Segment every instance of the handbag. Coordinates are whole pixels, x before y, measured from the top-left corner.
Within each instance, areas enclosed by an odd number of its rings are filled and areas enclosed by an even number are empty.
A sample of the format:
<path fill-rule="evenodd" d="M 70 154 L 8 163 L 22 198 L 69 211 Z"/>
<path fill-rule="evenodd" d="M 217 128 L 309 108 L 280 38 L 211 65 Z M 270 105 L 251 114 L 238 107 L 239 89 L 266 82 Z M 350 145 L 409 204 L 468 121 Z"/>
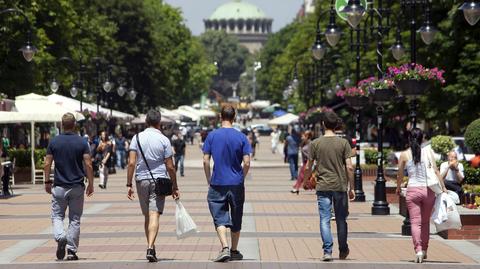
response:
<path fill-rule="evenodd" d="M 426 175 L 426 179 L 427 187 L 431 189 L 435 194 L 441 194 L 443 191 L 441 186 L 437 175 L 435 172 L 434 165 L 433 154 L 425 149 L 423 149 L 422 152 L 423 158 L 424 156 L 423 160 L 425 160 Z"/>
<path fill-rule="evenodd" d="M 152 172 L 145 157 L 144 153 L 139 141 L 139 136 L 137 133 L 136 137 L 137 145 L 144 161 L 150 174 L 151 178 L 150 182 L 154 183 L 155 187 L 155 193 L 160 196 L 165 196 L 172 195 L 173 191 L 172 190 L 173 185 L 172 181 L 168 178 L 162 178 L 160 177 L 156 178 L 154 177 Z"/>

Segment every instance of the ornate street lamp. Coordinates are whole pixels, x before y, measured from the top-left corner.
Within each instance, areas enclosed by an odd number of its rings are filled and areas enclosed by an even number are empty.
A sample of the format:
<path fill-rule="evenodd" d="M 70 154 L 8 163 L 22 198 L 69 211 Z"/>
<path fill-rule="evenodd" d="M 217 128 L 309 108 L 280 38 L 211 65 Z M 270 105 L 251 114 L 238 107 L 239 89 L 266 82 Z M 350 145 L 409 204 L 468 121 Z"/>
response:
<path fill-rule="evenodd" d="M 417 31 L 421 34 L 421 38 L 426 45 L 430 45 L 434 40 L 435 36 L 438 31 L 431 21 L 430 7 L 430 3 L 427 1 L 425 13 L 425 21 L 421 28 Z"/>
<path fill-rule="evenodd" d="M 397 61 L 401 59 L 405 54 L 405 48 L 403 45 L 401 38 L 401 31 L 399 26 L 401 25 L 397 24 L 396 36 L 396 40 L 394 44 L 392 45 L 391 49 L 393 56 Z"/>
<path fill-rule="evenodd" d="M 361 5 L 360 0 L 349 0 L 347 6 L 344 7 L 340 12 L 347 14 L 347 21 L 352 28 L 357 28 L 364 14 L 366 9 Z"/>
<path fill-rule="evenodd" d="M 59 84 L 56 80 L 55 77 L 50 84 L 50 88 L 53 93 L 56 93 L 57 92 L 59 88 Z"/>
<path fill-rule="evenodd" d="M 14 8 L 9 8 L 1 11 L 0 10 L 0 15 L 1 15 L 9 13 L 15 13 L 19 14 L 23 17 L 24 21 L 24 23 L 28 26 L 27 35 L 27 39 L 25 45 L 21 48 L 18 50 L 22 52 L 24 58 L 27 62 L 31 62 L 35 54 L 38 50 L 37 49 L 31 42 L 32 25 L 31 24 L 28 18 L 24 13 L 24 12 L 18 9 Z"/>
<path fill-rule="evenodd" d="M 121 97 L 123 97 L 123 96 L 126 92 L 127 91 L 125 87 L 122 85 L 120 85 L 117 90 L 117 94 Z"/>
<path fill-rule="evenodd" d="M 472 26 L 476 24 L 480 19 L 480 3 L 478 3 L 474 1 L 465 1 L 459 9 L 463 11 L 465 20 Z"/>

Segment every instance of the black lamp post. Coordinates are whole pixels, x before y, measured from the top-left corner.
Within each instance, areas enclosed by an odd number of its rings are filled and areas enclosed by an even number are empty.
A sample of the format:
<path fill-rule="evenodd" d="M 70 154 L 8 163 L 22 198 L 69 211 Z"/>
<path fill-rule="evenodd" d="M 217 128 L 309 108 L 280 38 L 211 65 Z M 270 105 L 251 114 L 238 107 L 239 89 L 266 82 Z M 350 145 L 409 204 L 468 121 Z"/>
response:
<path fill-rule="evenodd" d="M 360 0 L 349 0 L 348 5 L 340 12 L 346 13 L 348 22 L 352 28 L 350 35 L 351 50 L 355 48 L 356 56 L 355 58 L 356 62 L 355 82 L 356 86 L 360 80 L 360 65 L 361 57 L 360 50 L 365 44 L 361 42 L 361 34 L 364 30 L 359 27 L 361 18 L 365 12 L 365 8 L 360 4 Z M 367 104 L 367 100 L 364 98 L 358 98 L 358 102 L 352 98 L 347 98 L 346 100 L 349 105 L 354 109 L 355 113 L 354 117 L 355 119 L 356 156 L 356 162 L 354 174 L 355 182 L 354 186 L 355 190 L 355 202 L 362 202 L 366 201 L 363 189 L 362 176 L 362 172 L 360 164 L 360 149 L 361 135 L 360 128 L 361 130 L 360 110 Z M 353 34 L 353 30 L 356 34 L 356 39 L 354 42 Z"/>
<path fill-rule="evenodd" d="M 36 52 L 38 51 L 36 47 L 31 43 L 32 27 L 32 26 L 28 18 L 24 13 L 24 12 L 18 9 L 14 8 L 9 8 L 1 11 L 0 10 L 0 15 L 2 15 L 10 13 L 17 14 L 21 15 L 24 20 L 24 24 L 26 24 L 28 28 L 27 33 L 27 39 L 24 46 L 18 50 L 22 52 L 24 58 L 27 62 L 31 62 Z"/>
<path fill-rule="evenodd" d="M 312 55 L 315 60 L 320 60 L 324 58 L 326 52 L 326 48 L 322 41 L 322 33 L 320 27 L 320 21 L 323 16 L 326 12 L 330 12 L 330 20 L 328 26 L 323 34 L 325 35 L 327 42 L 331 47 L 335 47 L 338 43 L 341 37 L 342 33 L 340 29 L 336 24 L 336 16 L 335 5 L 334 0 L 331 0 L 330 10 L 326 10 L 320 13 L 317 20 L 316 36 L 315 41 L 312 47 Z"/>

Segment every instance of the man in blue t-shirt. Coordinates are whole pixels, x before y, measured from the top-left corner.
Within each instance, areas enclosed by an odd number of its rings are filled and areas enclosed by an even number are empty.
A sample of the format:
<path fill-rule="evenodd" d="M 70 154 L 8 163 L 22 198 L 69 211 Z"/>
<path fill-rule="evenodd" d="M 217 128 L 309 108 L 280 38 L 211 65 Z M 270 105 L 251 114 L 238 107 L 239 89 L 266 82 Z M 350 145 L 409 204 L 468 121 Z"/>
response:
<path fill-rule="evenodd" d="M 239 240 L 243 214 L 243 207 L 245 196 L 244 179 L 248 172 L 250 165 L 251 146 L 246 136 L 232 127 L 232 124 L 235 118 L 235 110 L 233 106 L 229 105 L 224 105 L 221 111 L 221 128 L 210 133 L 206 139 L 203 148 L 204 155 L 203 164 L 205 173 L 209 187 L 208 196 L 207 198 L 209 207 L 222 248 L 218 256 L 214 261 L 219 262 L 225 262 L 231 260 L 239 260 L 243 259 L 243 255 L 239 252 L 237 248 Z M 231 249 L 228 247 L 227 236 L 227 228 L 231 228 Z M 211 156 L 214 162 L 213 173 L 211 175 L 210 163 Z"/>
<path fill-rule="evenodd" d="M 46 192 L 52 195 L 52 220 L 54 237 L 57 242 L 57 249 L 56 253 L 57 259 L 62 260 L 65 256 L 65 247 L 68 253 L 67 260 L 78 260 L 77 252 L 79 243 L 80 227 L 80 222 L 83 211 L 85 193 L 89 198 L 94 193 L 93 180 L 93 169 L 89 145 L 83 138 L 75 133 L 75 119 L 74 115 L 70 113 L 66 113 L 62 118 L 62 125 L 64 133 L 53 138 L 48 146 L 45 161 L 44 171 L 46 180 L 45 187 Z M 66 232 L 63 224 L 67 207 L 69 211 L 69 226 Z M 55 162 L 54 175 L 54 180 L 50 181 L 50 176 L 51 166 L 53 161 Z M 85 188 L 84 179 L 86 175 L 89 184 Z"/>

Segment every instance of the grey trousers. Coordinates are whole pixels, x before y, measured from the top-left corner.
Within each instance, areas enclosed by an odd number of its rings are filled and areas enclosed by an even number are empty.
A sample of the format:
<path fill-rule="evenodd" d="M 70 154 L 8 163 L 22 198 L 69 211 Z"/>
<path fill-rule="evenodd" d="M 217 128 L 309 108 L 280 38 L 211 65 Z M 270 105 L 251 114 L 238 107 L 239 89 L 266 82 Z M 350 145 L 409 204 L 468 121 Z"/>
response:
<path fill-rule="evenodd" d="M 62 238 L 67 238 L 67 249 L 77 253 L 79 243 L 80 227 L 80 220 L 83 212 L 85 187 L 81 186 L 76 186 L 72 188 L 67 188 L 59 186 L 52 187 L 52 216 L 53 232 L 55 240 L 58 241 Z M 64 220 L 67 207 L 69 208 L 69 226 L 66 232 L 64 228 Z"/>

